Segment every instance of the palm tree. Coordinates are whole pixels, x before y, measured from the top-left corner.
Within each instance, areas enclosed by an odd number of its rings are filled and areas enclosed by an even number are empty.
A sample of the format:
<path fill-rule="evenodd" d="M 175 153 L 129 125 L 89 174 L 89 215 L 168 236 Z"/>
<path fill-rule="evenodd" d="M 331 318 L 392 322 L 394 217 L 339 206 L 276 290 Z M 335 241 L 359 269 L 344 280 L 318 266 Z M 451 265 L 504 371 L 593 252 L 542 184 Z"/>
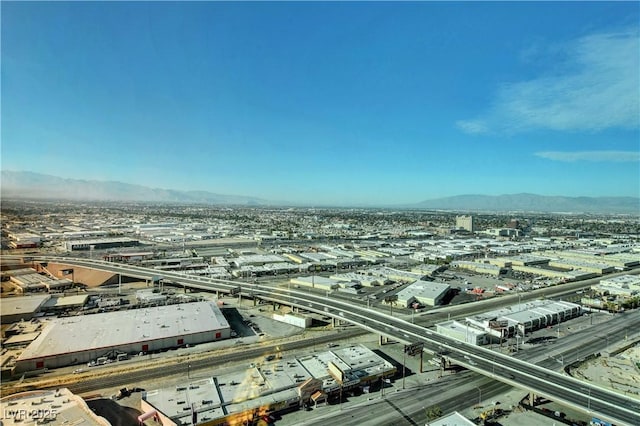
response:
<path fill-rule="evenodd" d="M 386 296 L 384 299 L 384 301 L 390 305 L 390 315 L 392 315 L 393 311 L 393 305 L 394 307 L 397 303 L 398 298 L 397 295 L 393 295 L 391 296 Z"/>

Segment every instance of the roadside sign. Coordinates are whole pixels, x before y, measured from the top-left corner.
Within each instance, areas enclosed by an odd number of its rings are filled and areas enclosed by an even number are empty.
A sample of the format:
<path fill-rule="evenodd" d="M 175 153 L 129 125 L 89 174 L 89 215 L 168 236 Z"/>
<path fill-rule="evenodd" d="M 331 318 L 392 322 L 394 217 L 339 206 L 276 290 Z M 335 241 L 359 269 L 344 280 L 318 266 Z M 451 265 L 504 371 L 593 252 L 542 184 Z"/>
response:
<path fill-rule="evenodd" d="M 413 356 L 419 354 L 423 351 L 424 345 L 424 343 L 420 342 L 419 342 L 408 345 L 404 345 L 404 352 L 408 354 L 409 356 Z"/>

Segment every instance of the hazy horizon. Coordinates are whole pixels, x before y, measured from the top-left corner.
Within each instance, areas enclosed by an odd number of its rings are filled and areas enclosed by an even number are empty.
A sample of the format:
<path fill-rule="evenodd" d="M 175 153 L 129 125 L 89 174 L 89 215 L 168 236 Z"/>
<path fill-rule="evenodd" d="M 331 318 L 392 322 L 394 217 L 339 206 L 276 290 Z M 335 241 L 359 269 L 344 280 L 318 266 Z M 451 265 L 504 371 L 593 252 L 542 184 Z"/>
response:
<path fill-rule="evenodd" d="M 22 170 L 74 179 L 122 182 L 157 188 L 253 196 L 274 200 L 337 205 L 400 204 L 465 194 L 493 195 L 526 193 L 575 197 L 640 196 L 640 5 L 636 2 L 588 3 L 465 3 L 451 2 L 385 3 L 105 2 L 61 3 L 8 2 L 2 6 L 2 170 Z"/>

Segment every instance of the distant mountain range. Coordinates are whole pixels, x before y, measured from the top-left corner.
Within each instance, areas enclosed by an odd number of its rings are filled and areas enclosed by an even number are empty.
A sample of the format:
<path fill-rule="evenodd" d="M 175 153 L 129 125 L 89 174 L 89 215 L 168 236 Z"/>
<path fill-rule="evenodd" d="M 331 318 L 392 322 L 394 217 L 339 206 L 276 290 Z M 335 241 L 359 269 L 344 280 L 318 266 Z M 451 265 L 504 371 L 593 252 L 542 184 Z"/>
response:
<path fill-rule="evenodd" d="M 260 198 L 218 194 L 205 191 L 184 191 L 152 188 L 144 186 L 112 181 L 107 181 L 68 179 L 31 172 L 15 171 L 2 171 L 0 189 L 2 198 L 45 199 L 52 199 L 86 201 L 117 201 L 140 202 L 193 203 L 225 205 L 273 205 L 274 203 Z"/>
<path fill-rule="evenodd" d="M 280 202 L 253 197 L 217 194 L 205 191 L 183 191 L 153 188 L 137 185 L 111 181 L 68 179 L 31 172 L 11 171 L 2 171 L 0 191 L 1 198 L 9 198 L 87 201 L 164 202 L 168 203 L 257 206 L 294 205 L 295 203 Z M 423 201 L 412 205 L 382 207 L 427 209 L 432 210 L 503 212 L 511 211 L 534 212 L 594 213 L 623 213 L 640 215 L 640 197 L 580 197 L 546 196 L 523 193 L 517 194 L 493 196 L 481 195 L 462 195 Z"/>
<path fill-rule="evenodd" d="M 435 209 L 461 211 L 486 211 L 503 212 L 507 211 L 540 212 L 585 213 L 623 213 L 640 215 L 640 198 L 636 197 L 583 197 L 545 196 L 525 193 L 493 196 L 481 195 L 462 195 L 423 201 L 413 207 L 425 209 Z"/>

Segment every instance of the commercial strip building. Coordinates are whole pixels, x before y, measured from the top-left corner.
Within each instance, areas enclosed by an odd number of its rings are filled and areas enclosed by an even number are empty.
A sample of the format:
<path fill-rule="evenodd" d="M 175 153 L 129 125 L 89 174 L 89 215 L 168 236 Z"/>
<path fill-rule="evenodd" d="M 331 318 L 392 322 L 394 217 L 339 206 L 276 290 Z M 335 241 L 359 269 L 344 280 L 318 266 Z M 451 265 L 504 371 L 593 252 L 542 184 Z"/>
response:
<path fill-rule="evenodd" d="M 236 267 L 240 267 L 249 265 L 254 266 L 260 266 L 272 263 L 281 263 L 286 260 L 281 256 L 273 254 L 267 254 L 265 255 L 245 255 L 239 256 L 235 258 L 230 259 L 230 263 Z"/>
<path fill-rule="evenodd" d="M 472 344 L 484 344 L 514 335 L 523 336 L 527 333 L 574 318 L 582 314 L 582 307 L 577 304 L 563 301 L 543 300 L 537 300 L 479 314 L 465 318 L 464 322 L 460 321 L 447 321 L 436 325 L 438 333 Z"/>
<path fill-rule="evenodd" d="M 60 313 L 60 312 L 76 310 L 82 308 L 87 302 L 90 296 L 84 292 L 79 294 L 71 295 L 62 296 L 64 295 L 54 295 L 50 298 L 41 306 L 40 311 L 46 313 Z"/>
<path fill-rule="evenodd" d="M 548 263 L 550 267 L 569 270 L 578 270 L 585 271 L 601 275 L 614 272 L 616 267 L 606 264 L 607 263 L 592 262 L 576 259 L 561 258 L 552 260 Z"/>
<path fill-rule="evenodd" d="M 119 238 L 86 239 L 69 241 L 65 242 L 66 251 L 89 250 L 94 249 L 99 250 L 120 247 L 127 247 L 139 245 L 139 240 L 127 237 L 123 237 Z"/>
<path fill-rule="evenodd" d="M 103 260 L 111 262 L 132 263 L 140 262 L 140 261 L 152 259 L 155 254 L 151 251 L 135 251 L 131 252 L 126 252 L 108 253 L 103 255 Z"/>
<path fill-rule="evenodd" d="M 634 275 L 625 275 L 621 276 L 599 280 L 601 281 L 592 287 L 593 290 L 600 294 L 607 295 L 614 295 L 628 297 L 640 296 L 640 276 Z"/>
<path fill-rule="evenodd" d="M 409 283 L 419 280 L 423 279 L 425 275 L 423 274 L 400 270 L 388 267 L 377 267 L 366 271 L 367 275 L 377 276 L 387 280 L 398 282 Z"/>
<path fill-rule="evenodd" d="M 466 269 L 476 273 L 490 275 L 495 276 L 499 276 L 503 272 L 503 268 L 499 266 L 489 263 L 479 261 L 475 262 L 471 261 L 452 261 L 450 264 L 451 268 Z"/>
<path fill-rule="evenodd" d="M 15 290 L 24 293 L 61 291 L 65 289 L 73 287 L 73 282 L 68 279 L 59 279 L 38 273 L 34 268 L 21 268 L 2 272 L 3 280 L 9 279 L 9 281 Z"/>
<path fill-rule="evenodd" d="M 640 302 L 640 277 L 633 275 L 624 275 L 622 276 L 614 277 L 600 280 L 598 284 L 592 286 L 590 294 L 584 295 L 581 299 L 581 304 L 600 309 L 606 309 L 610 311 L 618 311 L 630 307 L 637 307 Z"/>
<path fill-rule="evenodd" d="M 486 330 L 477 328 L 466 323 L 461 322 L 454 320 L 436 324 L 437 332 L 443 335 L 471 344 L 480 346 L 481 345 L 487 344 L 491 341 L 490 334 Z"/>
<path fill-rule="evenodd" d="M 72 393 L 66 388 L 58 388 L 58 389 L 30 391 L 11 395 L 0 399 L 0 423 L 5 426 L 32 424 L 46 424 L 51 426 L 64 425 L 105 426 L 111 426 L 105 418 L 98 416 L 90 409 L 82 398 Z"/>
<path fill-rule="evenodd" d="M 357 345 L 292 359 L 277 359 L 259 364 L 251 364 L 246 370 L 236 371 L 220 376 L 187 381 L 177 386 L 149 391 L 143 394 L 142 409 L 148 416 L 158 415 L 164 425 L 230 425 L 251 424 L 271 412 L 295 410 L 306 404 L 316 404 L 349 389 L 361 387 L 367 392 L 370 385 L 377 384 L 386 377 L 394 376 L 397 370 L 393 365 L 362 345 Z"/>
<path fill-rule="evenodd" d="M 236 277 L 245 277 L 256 276 L 275 275 L 297 273 L 310 270 L 310 264 L 304 265 L 300 265 L 283 262 L 277 263 L 269 263 L 262 265 L 254 266 L 256 265 L 245 265 L 232 271 L 232 275 Z"/>
<path fill-rule="evenodd" d="M 625 269 L 640 265 L 640 259 L 636 256 L 630 253 L 616 252 L 614 249 L 612 253 L 608 253 L 608 250 L 564 250 L 562 251 L 548 251 L 542 252 L 546 255 L 554 258 L 573 259 L 596 263 L 603 263 L 607 265 Z M 633 248 L 629 246 L 621 249 L 628 251 Z"/>
<path fill-rule="evenodd" d="M 336 280 L 315 275 L 311 276 L 299 277 L 290 279 L 291 284 L 297 287 L 309 287 L 319 289 L 325 291 L 330 291 L 338 288 L 340 283 Z"/>
<path fill-rule="evenodd" d="M 230 326 L 215 303 L 209 302 L 188 303 L 97 314 L 52 319 L 44 321 L 45 325 L 39 335 L 22 353 L 16 361 L 16 372 L 53 368 L 90 362 L 103 358 L 115 359 L 119 354 L 140 354 L 170 348 L 215 341 L 230 338 Z"/>
<path fill-rule="evenodd" d="M 24 296 L 6 297 L 0 298 L 0 303 L 1 323 L 5 324 L 17 322 L 22 320 L 27 321 L 34 317 L 39 312 L 41 307 L 51 296 L 47 294 L 33 294 Z"/>
<path fill-rule="evenodd" d="M 382 286 L 390 281 L 381 277 L 368 275 L 359 273 L 350 272 L 348 273 L 343 273 L 331 275 L 330 278 L 337 281 L 346 282 L 352 282 L 357 283 L 365 287 Z"/>
<path fill-rule="evenodd" d="M 586 279 L 595 277 L 599 274 L 592 272 L 579 269 L 576 269 L 568 271 L 562 271 L 533 266 L 519 266 L 513 265 L 511 270 L 519 272 L 528 273 L 533 275 L 555 279 L 562 281 L 572 281 Z"/>
<path fill-rule="evenodd" d="M 9 247 L 15 249 L 35 248 L 39 246 L 41 242 L 41 237 L 38 235 L 30 233 L 8 233 L 9 243 Z"/>
<path fill-rule="evenodd" d="M 444 271 L 447 267 L 445 265 L 427 264 L 421 264 L 411 268 L 411 272 L 424 276 L 431 277 L 435 275 L 436 273 Z"/>

